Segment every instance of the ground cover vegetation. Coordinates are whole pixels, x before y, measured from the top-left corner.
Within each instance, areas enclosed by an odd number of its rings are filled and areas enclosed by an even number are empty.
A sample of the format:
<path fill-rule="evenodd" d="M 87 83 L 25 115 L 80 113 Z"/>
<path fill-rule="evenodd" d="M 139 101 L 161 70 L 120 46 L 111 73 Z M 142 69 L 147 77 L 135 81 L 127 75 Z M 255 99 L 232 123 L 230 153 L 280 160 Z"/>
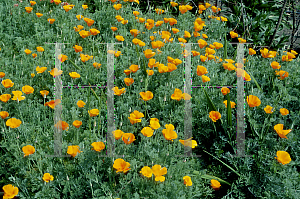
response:
<path fill-rule="evenodd" d="M 151 7 L 144 13 L 138 0 L 83 1 L 73 0 L 63 2 L 59 0 L 35 1 L 5 1 L 0 2 L 0 76 L 1 80 L 0 91 L 0 154 L 0 193 L 2 198 L 298 198 L 300 191 L 299 140 L 299 101 L 300 87 L 298 54 L 295 50 L 261 48 L 254 44 L 244 44 L 244 60 L 238 64 L 237 44 L 231 44 L 236 38 L 239 43 L 248 42 L 240 33 L 227 26 L 228 17 L 219 15 L 220 9 L 204 1 L 195 7 L 192 3 L 169 2 L 157 7 Z M 246 157 L 234 157 L 237 149 L 237 92 L 236 83 L 238 78 L 244 79 L 245 139 L 244 144 Z M 114 131 L 108 133 L 107 120 L 107 75 L 109 54 L 114 56 Z M 192 137 L 185 138 L 185 106 L 187 101 L 191 101 L 192 113 Z M 51 157 L 54 153 L 54 129 L 62 130 L 62 157 Z M 193 88 L 190 95 L 185 89 L 185 65 L 191 57 L 191 75 Z M 56 78 L 60 77 L 64 86 L 61 100 L 56 100 L 54 83 Z M 61 63 L 61 70 L 55 68 L 55 43 L 65 43 L 61 54 L 57 57 Z M 108 156 L 107 134 L 113 135 L 116 157 Z M 54 116 L 58 106 L 62 106 L 61 121 L 54 123 Z M 194 157 L 184 156 L 186 148 L 192 150 Z M 104 43 L 115 43 L 113 51 Z M 97 85 L 97 87 L 80 87 L 80 85 Z M 191 45 L 191 51 L 186 50 Z"/>

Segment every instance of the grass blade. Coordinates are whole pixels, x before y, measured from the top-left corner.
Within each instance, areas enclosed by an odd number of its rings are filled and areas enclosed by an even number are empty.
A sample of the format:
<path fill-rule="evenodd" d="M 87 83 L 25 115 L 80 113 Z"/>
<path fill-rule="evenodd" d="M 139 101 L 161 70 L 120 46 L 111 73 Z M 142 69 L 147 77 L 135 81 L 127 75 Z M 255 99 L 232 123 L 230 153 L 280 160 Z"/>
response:
<path fill-rule="evenodd" d="M 80 70 L 82 69 L 73 62 L 74 61 L 69 60 L 72 64 L 73 66 L 79 70 Z"/>
<path fill-rule="evenodd" d="M 249 72 L 249 74 L 251 78 L 252 79 L 253 79 L 256 85 L 261 91 L 263 94 L 263 91 L 254 77 L 248 70 L 248 72 L 245 70 L 248 74 Z"/>
<path fill-rule="evenodd" d="M 192 173 L 196 175 L 189 175 L 192 176 L 196 176 L 201 175 L 198 177 L 202 177 L 201 178 L 210 180 L 213 179 L 217 180 L 221 183 L 231 185 L 230 183 L 215 176 L 214 176 L 207 174 L 200 175 L 200 172 L 195 170 L 196 171 L 192 171 L 194 172 Z"/>
<path fill-rule="evenodd" d="M 203 90 L 207 100 L 210 111 L 217 111 L 215 106 L 209 97 L 205 89 L 202 87 Z"/>
<path fill-rule="evenodd" d="M 217 177 L 211 175 L 205 174 L 206 175 L 202 175 L 199 177 L 210 180 L 213 179 L 217 180 L 221 183 L 231 185 L 230 183 Z"/>
<path fill-rule="evenodd" d="M 92 88 L 91 89 L 94 95 L 97 99 L 99 102 L 100 99 L 99 98 Z M 91 87 L 90 83 L 89 84 Z"/>
<path fill-rule="evenodd" d="M 227 122 L 230 128 L 232 125 L 232 117 L 231 113 L 232 113 L 231 107 L 230 98 L 229 94 L 227 94 Z"/>
<path fill-rule="evenodd" d="M 224 38 L 225 41 L 224 46 L 224 59 L 227 59 L 227 43 L 226 34 L 227 34 L 225 31 Z"/>
<path fill-rule="evenodd" d="M 231 170 L 239 176 L 241 175 L 235 170 L 231 167 L 216 157 L 204 150 L 203 151 L 210 155 L 214 158 L 221 162 L 221 163 Z"/>

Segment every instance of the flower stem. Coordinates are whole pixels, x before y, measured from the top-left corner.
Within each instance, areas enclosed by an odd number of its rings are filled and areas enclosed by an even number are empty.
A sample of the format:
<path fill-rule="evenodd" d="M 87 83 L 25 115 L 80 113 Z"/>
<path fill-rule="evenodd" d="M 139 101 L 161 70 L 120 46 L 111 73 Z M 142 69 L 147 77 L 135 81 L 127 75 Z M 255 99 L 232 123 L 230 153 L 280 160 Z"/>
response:
<path fill-rule="evenodd" d="M 144 101 L 145 103 L 145 120 L 146 118 L 147 112 L 147 108 L 146 101 Z"/>

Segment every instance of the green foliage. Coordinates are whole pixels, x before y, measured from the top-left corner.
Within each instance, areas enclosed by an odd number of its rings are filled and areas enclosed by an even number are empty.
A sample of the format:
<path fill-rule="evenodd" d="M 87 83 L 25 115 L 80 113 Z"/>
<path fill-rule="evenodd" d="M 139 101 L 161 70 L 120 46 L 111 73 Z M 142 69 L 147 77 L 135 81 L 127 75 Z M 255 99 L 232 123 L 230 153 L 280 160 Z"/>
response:
<path fill-rule="evenodd" d="M 222 11 L 226 13 L 229 21 L 228 26 L 234 30 L 243 38 L 250 42 L 255 46 L 266 46 L 270 45 L 271 39 L 275 31 L 281 11 L 283 8 L 283 0 L 269 1 L 268 2 L 260 0 L 245 0 L 241 1 L 235 0 L 226 0 L 221 2 L 224 3 L 224 8 L 222 5 Z M 287 16 L 285 12 L 283 14 L 283 18 L 277 31 L 274 42 L 271 47 L 274 49 L 278 49 L 284 47 L 284 43 L 288 41 L 290 35 L 283 34 L 279 35 L 278 32 L 286 28 L 290 29 L 291 25 L 289 21 L 286 20 Z M 287 10 L 288 6 L 284 9 Z"/>
<path fill-rule="evenodd" d="M 3 79 L 11 79 L 14 83 L 13 87 L 6 88 L 0 84 L 0 93 L 13 95 L 11 91 L 22 90 L 22 86 L 29 85 L 34 88 L 33 94 L 23 94 L 26 98 L 19 102 L 11 99 L 5 103 L 0 100 L 0 111 L 8 111 L 9 117 L 0 120 L 0 188 L 10 183 L 19 188 L 19 198 L 297 198 L 299 194 L 299 133 L 300 113 L 297 109 L 300 105 L 298 97 L 300 93 L 299 57 L 288 62 L 281 61 L 281 56 L 287 54 L 280 49 L 275 58 L 262 58 L 260 54 L 249 56 L 245 47 L 246 61 L 244 65 L 246 72 L 250 74 L 251 81 L 245 81 L 245 98 L 250 95 L 255 95 L 262 101 L 258 107 L 249 107 L 245 100 L 245 154 L 251 157 L 236 157 L 236 108 L 231 108 L 230 101 L 237 103 L 237 88 L 233 85 L 237 80 L 235 71 L 224 70 L 225 59 L 235 59 L 236 55 L 235 47 L 226 36 L 232 29 L 223 22 L 206 17 L 214 14 L 209 7 L 201 16 L 194 10 L 181 14 L 178 7 L 171 7 L 169 1 L 163 1 L 157 6 L 152 2 L 148 13 L 144 12 L 145 0 L 139 4 L 120 1 L 122 9 L 117 11 L 112 7 L 114 3 L 101 1 L 69 1 L 76 6 L 67 12 L 61 7 L 47 1 L 37 1 L 30 15 L 24 9 L 31 4 L 25 0 L 16 7 L 13 1 L 0 1 L 0 72 L 5 72 Z M 199 56 L 191 56 L 192 78 L 192 86 L 199 86 L 192 89 L 192 135 L 198 146 L 192 150 L 194 157 L 184 157 L 186 147 L 178 141 L 185 139 L 186 101 L 172 99 L 175 89 L 180 89 L 184 94 L 185 80 L 185 65 L 187 61 L 183 54 L 184 47 L 177 44 L 179 38 L 184 38 L 184 30 L 193 33 L 195 17 L 201 17 L 205 24 L 198 37 L 185 38 L 193 50 L 205 56 L 207 47 L 201 48 L 196 44 L 203 33 L 208 35 L 207 44 L 223 43 L 223 48 L 216 49 L 214 56 L 218 58 L 202 62 Z M 61 52 L 69 58 L 61 64 L 63 88 L 61 118 L 68 123 L 69 129 L 62 131 L 62 155 L 67 155 L 68 146 L 78 145 L 81 152 L 74 157 L 51 157 L 54 153 L 54 109 L 44 105 L 55 98 L 54 78 L 48 73 L 55 67 L 54 59 L 55 49 L 54 41 L 67 43 Z M 136 140 L 127 146 L 122 139 L 117 140 L 113 137 L 115 157 L 106 156 L 109 148 L 107 120 L 107 63 L 107 46 L 102 43 L 117 43 L 112 50 L 121 51 L 122 56 L 114 57 L 114 84 L 120 88 L 126 88 L 126 92 L 120 96 L 114 95 L 114 125 L 125 133 L 133 133 Z M 267 19 L 271 11 L 277 17 L 279 9 L 270 8 L 252 1 L 243 1 L 247 15 L 245 26 L 252 22 L 253 32 L 247 36 L 247 40 L 255 42 L 267 41 L 272 32 L 276 18 Z M 156 53 L 154 57 L 157 62 L 168 65 L 168 56 L 182 61 L 173 72 L 160 73 L 158 67 L 150 68 L 143 52 L 148 48 Z M 143 23 L 136 22 L 132 11 L 140 11 L 139 18 L 152 19 L 156 21 L 174 17 L 179 22 L 171 27 L 167 22 L 148 31 Z M 155 176 L 148 178 L 139 173 L 144 166 L 152 167 L 155 163 L 167 168 L 164 182 L 155 181 Z M 173 43 L 165 42 L 161 53 L 152 47 L 150 36 L 156 37 L 154 41 L 163 41 L 158 31 L 169 31 L 174 39 Z M 159 120 L 160 128 L 156 129 L 151 137 L 145 137 L 140 130 L 149 126 L 151 117 Z M 278 150 L 287 151 L 293 160 L 285 166 L 274 159 Z M 82 25 L 86 31 L 92 28 L 99 30 L 100 34 L 83 38 L 72 27 Z M 282 70 L 287 71 L 289 76 L 280 81 L 270 65 L 273 60 L 279 62 Z M 173 124 L 178 137 L 172 141 L 166 140 L 162 133 L 167 124 Z M 131 164 L 127 173 L 117 172 L 113 165 L 119 157 Z M 284 129 L 293 129 L 288 135 L 288 139 L 280 138 L 274 130 L 274 126 L 279 123 L 284 124 Z M 197 65 L 202 65 L 207 68 L 210 81 L 203 83 L 197 72 Z M 137 29 L 142 32 L 136 37 L 146 43 L 145 47 L 135 46 L 132 41 L 131 29 Z M 131 124 L 128 118 L 136 110 L 144 114 L 139 123 Z M 21 119 L 22 123 L 18 128 L 10 128 L 5 123 L 10 118 Z M 220 112 L 222 118 L 215 123 L 208 117 L 211 110 Z M 140 92 L 152 91 L 154 98 L 146 102 L 141 99 Z M 22 148 L 27 145 L 34 145 L 35 153 L 25 157 Z M 83 20 L 75 19 L 80 14 L 96 21 L 90 28 Z M 92 150 L 92 143 L 101 141 L 107 146 L 101 151 Z M 127 75 L 123 72 L 133 64 L 139 65 L 139 71 Z M 210 186 L 210 179 L 217 179 L 221 184 L 220 190 L 216 191 Z M 183 183 L 183 176 L 190 176 L 193 184 L 190 188 Z M 44 172 L 53 175 L 54 180 L 47 183 L 43 179 Z M 259 35 L 262 30 L 255 32 L 260 23 L 266 30 L 265 38 Z M 80 53 L 94 57 L 92 60 L 81 62 Z M 232 86 L 226 97 L 221 92 L 221 86 Z M 268 115 L 263 108 L 269 105 L 275 108 L 274 113 Z M 122 16 L 129 23 L 124 25 L 117 21 L 116 15 Z M 68 74 L 77 71 L 82 77 L 73 80 Z M 99 115 L 90 117 L 88 112 L 92 109 L 99 109 Z M 128 87 L 125 83 L 124 78 L 134 78 L 134 83 Z M 25 54 L 24 49 L 28 49 L 37 54 L 36 58 Z M 82 46 L 83 51 L 77 54 L 72 47 L 76 45 Z M 284 116 L 279 113 L 280 108 L 289 109 L 289 114 Z M 229 21 L 243 27 L 233 16 L 228 16 Z M 115 40 L 115 35 L 122 35 L 125 39 L 124 43 Z M 71 124 L 76 120 L 83 121 L 79 129 Z M 45 72 L 37 73 L 36 66 L 47 67 Z M 157 7 L 168 11 L 160 15 L 155 13 Z M 40 90 L 49 90 L 46 99 L 40 94 Z M 79 99 L 87 103 L 81 109 L 77 105 Z M 42 46 L 45 50 L 42 54 L 36 51 L 37 46 Z M 56 20 L 51 26 L 46 20 L 50 17 Z M 154 75 L 148 76 L 144 70 L 154 70 Z M 199 2 L 187 1 L 181 4 L 192 5 Z M 93 66 L 94 61 L 102 64 L 98 69 Z M 82 10 L 81 4 L 88 4 L 88 10 Z M 237 4 L 231 8 L 236 12 L 240 12 Z M 171 33 L 174 27 L 181 31 L 175 34 Z M 251 18 L 256 11 L 259 17 L 254 20 Z M 37 19 L 36 11 L 45 15 Z M 112 26 L 119 28 L 116 32 L 111 31 Z M 266 18 L 266 26 L 259 22 Z M 98 86 L 85 88 L 81 85 Z M 227 109 L 223 102 L 227 100 Z"/>

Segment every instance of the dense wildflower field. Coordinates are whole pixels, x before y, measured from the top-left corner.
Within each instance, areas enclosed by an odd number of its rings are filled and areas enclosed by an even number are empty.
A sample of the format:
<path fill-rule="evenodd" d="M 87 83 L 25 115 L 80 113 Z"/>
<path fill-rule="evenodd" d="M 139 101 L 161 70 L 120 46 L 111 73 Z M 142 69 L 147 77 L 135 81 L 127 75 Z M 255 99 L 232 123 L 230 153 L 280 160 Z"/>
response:
<path fill-rule="evenodd" d="M 206 2 L 195 7 L 190 3 L 168 2 L 164 7 L 150 8 L 148 12 L 142 12 L 138 0 L 124 0 L 96 1 L 91 5 L 90 1 L 70 0 L 66 2 L 56 0 L 15 1 L 2 0 L 0 4 L 0 76 L 1 80 L 0 91 L 0 197 L 9 198 L 183 198 L 300 198 L 300 164 L 299 111 L 300 78 L 298 53 L 292 49 L 273 49 L 252 45 L 251 38 L 246 38 L 226 26 L 227 17 L 220 14 L 221 9 Z M 239 132 L 246 138 L 239 141 Z M 241 115 L 243 127 L 241 132 L 240 127 Z M 243 151 L 238 150 L 238 146 L 244 146 Z M 242 98 L 239 83 L 242 83 Z"/>

